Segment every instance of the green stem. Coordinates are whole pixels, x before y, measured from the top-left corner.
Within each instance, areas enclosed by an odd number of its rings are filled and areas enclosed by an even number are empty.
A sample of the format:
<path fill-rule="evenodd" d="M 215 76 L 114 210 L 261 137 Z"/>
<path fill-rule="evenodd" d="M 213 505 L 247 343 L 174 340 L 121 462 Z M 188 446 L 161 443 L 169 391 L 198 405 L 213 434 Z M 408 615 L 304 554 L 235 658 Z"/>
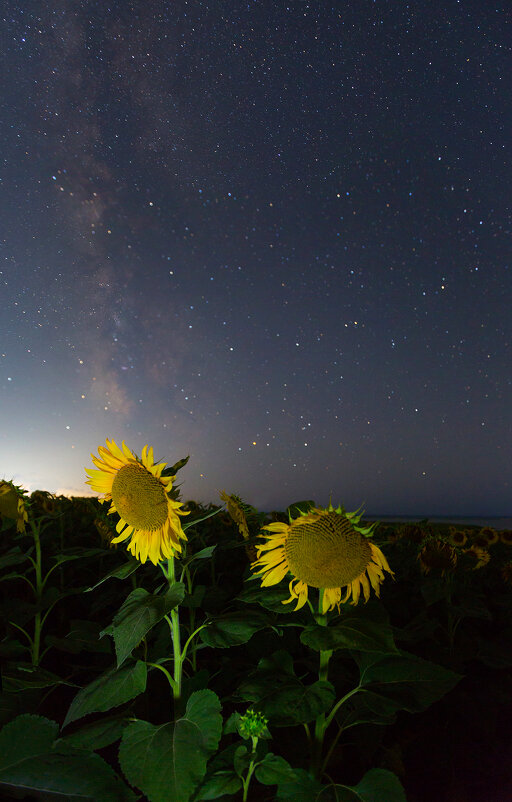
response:
<path fill-rule="evenodd" d="M 170 621 L 168 616 L 164 616 L 170 625 L 173 645 L 174 669 L 174 684 L 173 688 L 174 706 L 175 717 L 177 717 L 181 711 L 181 694 L 182 674 L 183 658 L 181 650 L 180 637 L 180 629 L 178 608 L 174 607 L 170 612 Z M 175 582 L 175 572 L 174 557 L 171 556 L 167 562 L 168 569 L 166 575 L 171 589 Z"/>
<path fill-rule="evenodd" d="M 40 605 L 41 605 L 42 594 L 44 585 L 42 579 L 41 553 L 40 536 L 40 524 L 32 523 L 32 529 L 35 545 L 36 556 L 34 568 L 36 577 L 35 588 L 35 600 L 37 607 L 37 611 L 35 615 L 34 628 L 34 636 L 32 644 L 32 665 L 35 667 L 39 665 L 40 657 L 40 652 L 41 630 L 42 626 Z"/>
<path fill-rule="evenodd" d="M 250 781 L 253 773 L 256 767 L 256 761 L 254 756 L 250 762 L 247 774 L 245 779 L 242 779 L 243 787 L 243 797 L 242 802 L 247 802 L 247 798 L 249 787 Z M 252 753 L 255 755 L 258 742 L 259 738 L 251 735 L 252 747 Z"/>
<path fill-rule="evenodd" d="M 324 712 L 315 719 L 315 729 L 312 744 L 311 755 L 310 772 L 317 780 L 321 780 L 323 740 L 328 725 Z M 320 650 L 319 680 L 323 681 L 327 681 L 328 677 L 328 669 L 329 661 L 332 655 L 332 650 Z M 319 589 L 319 601 L 318 614 L 314 616 L 317 622 L 320 626 L 327 626 L 326 616 L 322 611 L 324 589 Z"/>
<path fill-rule="evenodd" d="M 328 727 L 337 711 L 341 706 L 346 701 L 352 696 L 362 690 L 359 684 L 357 687 L 348 693 L 339 700 L 332 709 L 326 719 L 326 727 Z"/>
<path fill-rule="evenodd" d="M 196 628 L 192 633 L 186 641 L 182 651 L 182 661 L 184 661 L 186 656 L 188 647 L 192 640 L 195 636 L 200 631 L 208 625 L 204 624 Z M 195 657 L 195 649 L 192 656 Z M 194 668 L 194 665 L 192 660 L 192 664 Z"/>
<path fill-rule="evenodd" d="M 170 673 L 166 668 L 159 664 L 147 661 L 147 665 L 157 668 L 163 672 L 167 678 L 170 685 L 174 692 L 176 687 L 175 682 Z"/>

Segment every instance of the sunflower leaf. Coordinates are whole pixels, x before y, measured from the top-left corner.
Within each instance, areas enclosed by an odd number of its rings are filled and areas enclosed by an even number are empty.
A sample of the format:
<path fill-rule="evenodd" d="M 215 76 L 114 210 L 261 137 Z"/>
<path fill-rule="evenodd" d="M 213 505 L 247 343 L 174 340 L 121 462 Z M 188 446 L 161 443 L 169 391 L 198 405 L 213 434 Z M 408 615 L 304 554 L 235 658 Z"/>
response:
<path fill-rule="evenodd" d="M 120 667 L 132 651 L 152 628 L 167 614 L 183 600 L 185 592 L 185 586 L 181 583 L 176 583 L 164 594 L 151 594 L 142 588 L 137 588 L 129 595 L 113 620 L 112 629 L 107 632 L 113 635 L 117 659 L 117 666 Z"/>
<path fill-rule="evenodd" d="M 327 626 L 312 625 L 305 628 L 300 637 L 301 641 L 307 646 L 317 651 L 343 649 L 349 649 L 364 652 L 399 653 L 394 643 L 393 634 L 386 615 L 380 605 L 369 603 L 369 607 L 354 608 L 341 616 Z"/>
<path fill-rule="evenodd" d="M 257 704 L 258 709 L 276 726 L 290 726 L 310 722 L 329 709 L 335 699 L 335 689 L 329 681 L 317 681 L 309 686 L 305 686 L 293 671 L 293 662 L 291 656 L 283 650 L 274 653 L 268 658 L 263 658 L 259 661 L 257 670 L 253 672 L 239 685 L 237 695 L 243 700 Z"/>
<path fill-rule="evenodd" d="M 119 740 L 125 727 L 128 723 L 128 718 L 125 716 L 114 715 L 98 720 L 86 725 L 72 734 L 63 737 L 57 740 L 55 745 L 62 751 L 67 748 L 82 749 L 92 752 L 105 747 Z"/>
<path fill-rule="evenodd" d="M 194 797 L 194 802 L 199 802 L 199 800 L 208 800 L 217 799 L 226 795 L 234 795 L 242 786 L 242 782 L 233 769 L 227 769 L 218 771 L 211 775 L 201 786 L 199 790 Z"/>
<path fill-rule="evenodd" d="M 67 797 L 77 797 L 98 802 L 108 802 L 113 799 L 123 802 L 132 802 L 135 798 L 133 793 L 122 781 L 105 761 L 96 754 L 59 754 L 58 747 L 59 741 L 54 743 L 58 730 L 57 723 L 43 717 L 27 714 L 23 714 L 4 726 L 0 733 L 0 784 L 22 789 L 23 792 L 32 791 L 45 794 L 59 794 Z"/>
<path fill-rule="evenodd" d="M 254 633 L 272 624 L 268 616 L 259 610 L 249 611 L 244 610 L 226 614 L 215 619 L 204 629 L 200 633 L 200 638 L 209 646 L 220 648 L 226 648 L 248 642 Z"/>
<path fill-rule="evenodd" d="M 396 654 L 381 656 L 353 653 L 361 673 L 360 683 L 364 690 L 363 701 L 370 709 L 378 712 L 403 709 L 409 712 L 421 712 L 447 693 L 462 679 L 462 675 L 401 650 Z"/>
<path fill-rule="evenodd" d="M 120 566 L 112 570 L 97 582 L 93 586 L 86 588 L 84 592 L 89 592 L 95 589 L 109 578 L 125 579 L 136 571 L 140 567 L 141 563 L 135 559 L 131 559 Z"/>
<path fill-rule="evenodd" d="M 188 802 L 192 793 L 205 775 L 208 758 L 217 748 L 222 732 L 221 702 L 213 691 L 206 689 L 193 693 L 189 698 L 184 716 L 175 722 L 157 726 L 142 720 L 132 723 L 125 729 L 119 751 L 119 759 L 123 772 L 130 783 L 140 789 L 151 802 Z"/>
<path fill-rule="evenodd" d="M 258 764 L 255 770 L 255 774 L 258 781 L 265 785 L 278 785 L 284 781 L 291 780 L 295 778 L 294 770 L 285 759 L 270 752 L 265 755 L 263 760 Z"/>
<path fill-rule="evenodd" d="M 374 768 L 368 771 L 356 786 L 332 786 L 337 794 L 331 798 L 339 802 L 380 802 L 385 799 L 388 802 L 406 802 L 406 798 L 404 789 L 398 778 L 390 770 Z"/>
<path fill-rule="evenodd" d="M 74 698 L 64 721 L 63 726 L 92 712 L 104 712 L 122 704 L 145 691 L 147 678 L 147 666 L 143 661 L 138 661 L 133 665 L 126 665 L 118 669 L 112 669 L 99 677 L 87 686 L 81 689 Z"/>
<path fill-rule="evenodd" d="M 290 614 L 294 612 L 294 604 L 283 604 L 284 601 L 290 598 L 290 594 L 288 582 L 282 582 L 277 585 L 263 588 L 259 585 L 255 587 L 248 586 L 237 596 L 237 600 L 241 601 L 248 604 L 256 603 L 265 608 L 280 614 Z M 254 575 L 250 579 L 261 579 Z"/>

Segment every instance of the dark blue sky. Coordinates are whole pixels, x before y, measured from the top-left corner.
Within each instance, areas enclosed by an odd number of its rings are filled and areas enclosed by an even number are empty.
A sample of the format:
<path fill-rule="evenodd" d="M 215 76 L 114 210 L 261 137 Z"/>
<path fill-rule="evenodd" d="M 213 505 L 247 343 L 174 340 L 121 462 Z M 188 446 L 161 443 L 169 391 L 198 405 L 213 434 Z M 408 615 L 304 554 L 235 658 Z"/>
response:
<path fill-rule="evenodd" d="M 3 6 L 2 86 L 0 264 L 0 475 L 28 487 L 78 495 L 89 493 L 84 469 L 107 437 L 139 453 L 147 442 L 170 465 L 190 453 L 190 462 L 180 474 L 183 498 L 218 502 L 218 490 L 237 493 L 260 509 L 283 508 L 302 497 L 356 508 L 364 501 L 368 513 L 490 515 L 512 513 L 512 407 L 511 16 L 504 6 L 482 2 L 291 2 L 85 2 L 7 2 Z"/>

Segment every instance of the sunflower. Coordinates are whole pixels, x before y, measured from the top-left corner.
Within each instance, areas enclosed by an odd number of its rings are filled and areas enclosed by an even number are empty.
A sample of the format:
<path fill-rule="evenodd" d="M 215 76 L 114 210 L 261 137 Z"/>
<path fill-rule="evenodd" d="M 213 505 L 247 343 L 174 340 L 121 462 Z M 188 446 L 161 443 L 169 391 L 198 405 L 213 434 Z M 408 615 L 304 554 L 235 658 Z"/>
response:
<path fill-rule="evenodd" d="M 437 538 L 435 538 L 427 542 L 427 543 L 418 555 L 421 572 L 427 575 L 432 569 L 441 571 L 441 576 L 443 576 L 447 570 L 453 570 L 457 561 L 457 555 L 453 546 L 446 542 Z"/>
<path fill-rule="evenodd" d="M 187 540 L 178 516 L 190 513 L 180 509 L 183 505 L 169 496 L 175 476 L 161 477 L 167 463 L 154 464 L 153 449 L 147 445 L 143 447 L 141 461 L 122 441 L 122 452 L 114 441 L 106 439 L 108 448 L 99 447 L 100 459 L 91 454 L 92 460 L 99 470 L 84 469 L 92 476 L 87 482 L 97 492 L 105 494 L 102 503 L 113 501 L 107 514 L 118 512 L 120 516 L 116 529 L 119 535 L 110 542 L 117 543 L 131 538 L 127 548 L 142 564 L 149 558 L 155 565 L 160 561 L 171 557 L 182 550 L 180 540 Z"/>
<path fill-rule="evenodd" d="M 463 530 L 459 530 L 454 527 L 450 527 L 448 539 L 452 546 L 462 547 L 466 544 L 467 540 L 467 533 Z"/>
<path fill-rule="evenodd" d="M 26 532 L 25 525 L 28 521 L 27 500 L 24 496 L 26 492 L 19 486 L 15 485 L 12 481 L 0 480 L 0 519 L 4 518 L 11 519 L 16 522 L 16 528 L 18 533 L 22 533 Z"/>
<path fill-rule="evenodd" d="M 487 549 L 473 543 L 473 545 L 469 548 L 464 550 L 464 553 L 470 555 L 472 559 L 476 561 L 474 565 L 472 570 L 476 570 L 482 567 L 488 563 L 490 559 L 490 555 Z"/>
<path fill-rule="evenodd" d="M 240 533 L 245 539 L 249 539 L 249 531 L 245 514 L 242 505 L 241 499 L 234 494 L 230 495 L 224 491 L 220 491 L 219 495 L 221 499 L 226 505 L 228 513 L 231 518 L 237 525 Z"/>
<path fill-rule="evenodd" d="M 483 527 L 479 533 L 479 537 L 483 538 L 487 541 L 487 545 L 494 545 L 499 540 L 499 536 L 497 532 L 493 529 L 489 527 Z"/>
<path fill-rule="evenodd" d="M 500 541 L 507 545 L 512 545 L 512 530 L 502 530 L 500 533 Z"/>
<path fill-rule="evenodd" d="M 380 584 L 384 579 L 383 569 L 394 575 L 380 549 L 367 539 L 373 532 L 376 524 L 365 529 L 357 526 L 361 517 L 354 513 L 347 513 L 340 507 L 334 509 L 330 503 L 328 508 L 313 508 L 293 520 L 289 517 L 290 523 L 275 522 L 262 527 L 270 532 L 264 545 L 258 547 L 258 558 L 250 567 L 262 576 L 261 587 L 278 584 L 290 571 L 293 577 L 289 584 L 290 598 L 282 602 L 287 603 L 297 600 L 296 611 L 308 601 L 308 586 L 323 589 L 322 600 L 322 614 L 347 601 L 352 597 L 351 604 L 357 605 L 362 587 L 366 603 L 370 596 L 370 582 L 376 594 L 380 596 Z M 346 594 L 342 600 L 342 588 L 346 586 Z"/>

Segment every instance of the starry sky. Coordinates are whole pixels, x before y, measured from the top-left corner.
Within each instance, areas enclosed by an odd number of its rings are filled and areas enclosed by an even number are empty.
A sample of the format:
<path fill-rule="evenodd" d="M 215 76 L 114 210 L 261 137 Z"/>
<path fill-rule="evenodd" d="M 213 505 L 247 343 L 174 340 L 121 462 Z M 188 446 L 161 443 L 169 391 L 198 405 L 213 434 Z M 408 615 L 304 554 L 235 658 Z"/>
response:
<path fill-rule="evenodd" d="M 84 469 L 107 438 L 124 442 L 139 455 L 146 442 L 169 465 L 190 454 L 189 464 L 179 473 L 182 499 L 219 503 L 219 490 L 235 493 L 261 510 L 282 509 L 299 498 L 365 508 L 370 514 L 505 515 L 512 514 L 512 285 L 511 130 L 512 18 L 508 4 L 471 0 L 419 1 L 191 0 L 47 0 L 6 0 L 2 6 L 0 157 L 0 478 L 56 493 L 91 495 Z"/>

